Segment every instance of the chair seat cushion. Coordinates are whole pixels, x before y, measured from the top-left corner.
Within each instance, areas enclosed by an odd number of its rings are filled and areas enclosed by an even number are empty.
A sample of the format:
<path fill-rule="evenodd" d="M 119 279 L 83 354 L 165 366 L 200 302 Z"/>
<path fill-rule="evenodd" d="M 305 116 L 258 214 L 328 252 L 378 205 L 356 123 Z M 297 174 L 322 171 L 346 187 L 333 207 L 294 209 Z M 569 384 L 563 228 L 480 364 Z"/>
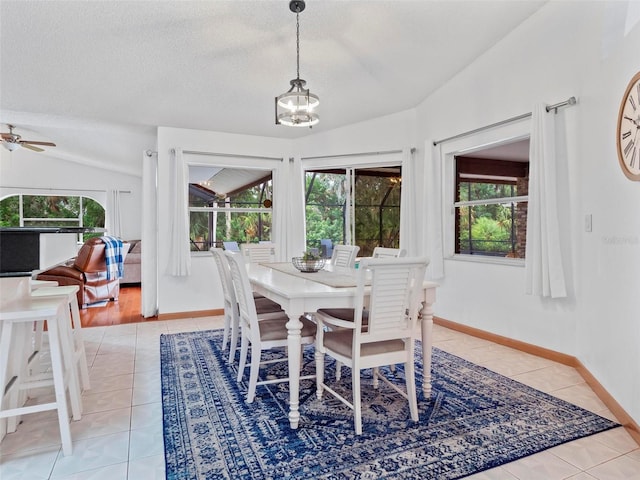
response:
<path fill-rule="evenodd" d="M 280 317 L 266 319 L 259 321 L 260 335 L 262 341 L 286 340 L 288 335 L 286 324 L 290 319 L 284 314 Z M 311 337 L 315 336 L 316 329 L 316 325 L 301 315 L 300 320 L 303 324 L 301 334 L 302 337 Z"/>
<path fill-rule="evenodd" d="M 353 330 L 345 329 L 335 330 L 324 333 L 324 347 L 346 357 L 353 358 L 352 348 L 353 346 Z M 405 346 L 404 342 L 400 339 L 361 344 L 361 356 L 368 356 L 404 350 Z"/>
<path fill-rule="evenodd" d="M 342 320 L 347 321 L 354 321 L 354 308 L 323 308 L 318 310 L 322 314 Z M 363 325 L 367 325 L 369 312 L 365 309 L 363 312 Z"/>
<path fill-rule="evenodd" d="M 260 298 L 255 298 L 254 300 L 256 308 L 256 312 L 259 314 L 268 313 L 279 312 L 283 312 L 282 306 L 265 297 Z"/>

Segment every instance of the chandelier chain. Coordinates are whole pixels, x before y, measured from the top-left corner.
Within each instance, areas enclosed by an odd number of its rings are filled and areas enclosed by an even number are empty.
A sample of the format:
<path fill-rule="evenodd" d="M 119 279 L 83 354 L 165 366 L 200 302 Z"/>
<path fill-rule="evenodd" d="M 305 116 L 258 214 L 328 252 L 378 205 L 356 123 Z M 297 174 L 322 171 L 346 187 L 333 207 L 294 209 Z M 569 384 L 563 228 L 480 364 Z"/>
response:
<path fill-rule="evenodd" d="M 299 66 L 300 60 L 299 62 L 300 52 L 299 31 L 299 8 L 298 6 L 296 13 L 296 46 L 297 70 L 296 72 L 298 80 L 300 77 L 299 70 Z"/>

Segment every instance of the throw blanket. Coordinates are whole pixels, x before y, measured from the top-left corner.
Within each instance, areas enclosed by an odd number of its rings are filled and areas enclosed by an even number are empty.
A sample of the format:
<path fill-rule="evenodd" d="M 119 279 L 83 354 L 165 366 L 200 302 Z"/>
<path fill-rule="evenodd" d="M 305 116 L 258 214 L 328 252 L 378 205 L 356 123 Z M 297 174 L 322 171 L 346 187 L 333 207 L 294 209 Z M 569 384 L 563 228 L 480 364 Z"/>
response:
<path fill-rule="evenodd" d="M 124 273 L 123 257 L 122 253 L 123 241 L 116 237 L 104 236 L 100 238 L 105 243 L 105 255 L 107 271 L 107 280 L 122 278 Z"/>

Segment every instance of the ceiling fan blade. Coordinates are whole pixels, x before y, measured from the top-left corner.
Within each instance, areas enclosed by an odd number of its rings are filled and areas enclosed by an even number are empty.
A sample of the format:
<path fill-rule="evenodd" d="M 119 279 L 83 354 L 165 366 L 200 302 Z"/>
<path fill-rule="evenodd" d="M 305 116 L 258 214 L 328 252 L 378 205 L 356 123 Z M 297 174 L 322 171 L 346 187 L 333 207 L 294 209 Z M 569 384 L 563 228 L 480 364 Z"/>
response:
<path fill-rule="evenodd" d="M 2 133 L 0 134 L 2 139 L 6 139 L 9 140 L 13 138 L 15 136 L 9 133 Z"/>
<path fill-rule="evenodd" d="M 51 142 L 31 141 L 25 140 L 21 140 L 20 143 L 25 144 L 37 145 L 50 146 L 54 147 L 57 145 L 56 144 Z"/>
<path fill-rule="evenodd" d="M 34 146 L 27 143 L 21 142 L 21 145 L 25 148 L 29 149 L 36 152 L 43 152 L 44 150 L 44 149 L 37 147 Z"/>

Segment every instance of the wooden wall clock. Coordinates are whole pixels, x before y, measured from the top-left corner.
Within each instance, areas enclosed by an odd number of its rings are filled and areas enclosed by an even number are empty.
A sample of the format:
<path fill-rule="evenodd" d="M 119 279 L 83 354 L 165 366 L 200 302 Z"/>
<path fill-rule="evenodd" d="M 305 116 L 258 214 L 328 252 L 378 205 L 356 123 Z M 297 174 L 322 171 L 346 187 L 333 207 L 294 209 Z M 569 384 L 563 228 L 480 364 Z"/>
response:
<path fill-rule="evenodd" d="M 630 179 L 636 181 L 640 181 L 640 71 L 631 80 L 626 89 L 622 99 L 618 115 L 617 124 L 617 153 L 620 165 L 625 175 Z"/>

